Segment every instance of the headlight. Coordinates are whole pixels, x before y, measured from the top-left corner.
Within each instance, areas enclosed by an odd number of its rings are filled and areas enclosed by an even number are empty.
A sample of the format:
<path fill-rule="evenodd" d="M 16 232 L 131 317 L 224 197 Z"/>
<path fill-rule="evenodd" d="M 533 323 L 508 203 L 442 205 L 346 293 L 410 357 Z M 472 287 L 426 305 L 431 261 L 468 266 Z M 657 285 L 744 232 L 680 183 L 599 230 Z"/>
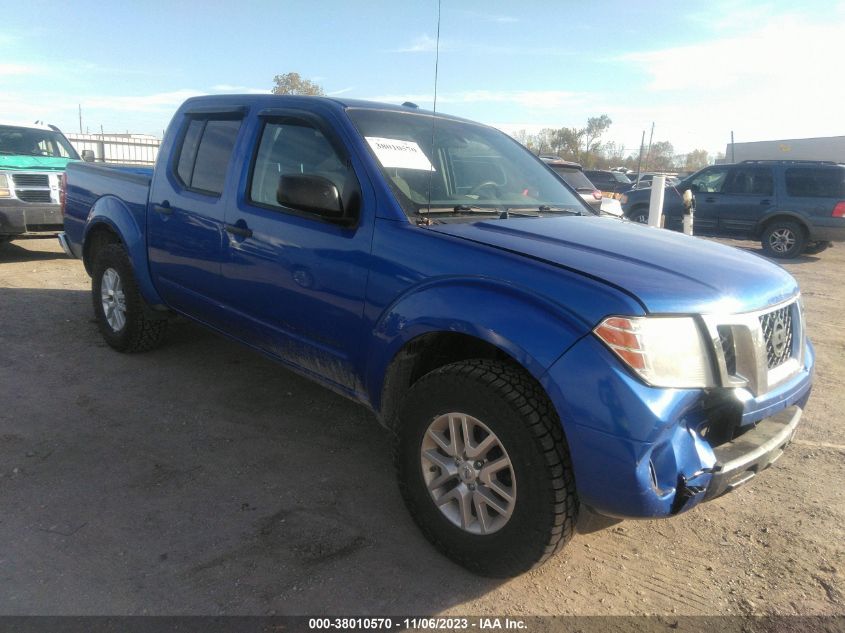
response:
<path fill-rule="evenodd" d="M 624 194 L 622 194 L 619 196 L 619 200 L 622 205 L 625 205 L 628 201 L 628 196 Z"/>
<path fill-rule="evenodd" d="M 691 317 L 610 317 L 605 319 L 594 329 L 594 333 L 630 368 L 651 386 L 673 388 L 707 388 L 715 385 L 708 349 L 695 320 Z"/>
<path fill-rule="evenodd" d="M 6 174 L 0 174 L 0 198 L 6 198 L 11 197 L 11 195 L 8 178 Z"/>

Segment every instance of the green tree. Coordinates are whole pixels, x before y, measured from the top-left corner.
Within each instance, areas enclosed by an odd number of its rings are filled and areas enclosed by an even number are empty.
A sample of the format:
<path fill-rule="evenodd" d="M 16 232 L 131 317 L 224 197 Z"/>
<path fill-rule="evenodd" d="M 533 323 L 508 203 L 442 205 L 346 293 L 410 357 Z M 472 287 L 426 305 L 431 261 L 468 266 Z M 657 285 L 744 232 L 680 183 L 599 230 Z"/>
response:
<path fill-rule="evenodd" d="M 597 153 L 601 146 L 600 141 L 602 135 L 608 130 L 612 123 L 612 121 L 605 113 L 598 117 L 592 117 L 588 119 L 587 126 L 579 131 L 581 142 L 580 153 L 587 154 L 593 154 Z"/>
<path fill-rule="evenodd" d="M 513 136 L 527 148 L 538 154 L 552 154 L 567 160 L 579 162 L 588 167 L 593 167 L 603 163 L 601 137 L 609 128 L 613 121 L 604 113 L 602 116 L 589 118 L 585 127 L 581 128 L 568 127 L 556 128 L 545 128 L 534 134 L 528 134 L 524 129 L 518 132 Z"/>
<path fill-rule="evenodd" d="M 701 169 L 709 164 L 709 153 L 704 149 L 696 149 L 686 155 L 684 162 L 684 170 L 692 172 Z"/>
<path fill-rule="evenodd" d="M 324 95 L 324 91 L 320 85 L 307 79 L 302 78 L 299 73 L 293 72 L 274 76 L 274 81 L 275 85 L 272 89 L 272 94 L 281 95 L 303 95 L 320 96 Z"/>
<path fill-rule="evenodd" d="M 674 168 L 675 160 L 674 149 L 671 143 L 667 141 L 658 141 L 653 144 L 647 158 L 643 171 L 672 171 Z"/>

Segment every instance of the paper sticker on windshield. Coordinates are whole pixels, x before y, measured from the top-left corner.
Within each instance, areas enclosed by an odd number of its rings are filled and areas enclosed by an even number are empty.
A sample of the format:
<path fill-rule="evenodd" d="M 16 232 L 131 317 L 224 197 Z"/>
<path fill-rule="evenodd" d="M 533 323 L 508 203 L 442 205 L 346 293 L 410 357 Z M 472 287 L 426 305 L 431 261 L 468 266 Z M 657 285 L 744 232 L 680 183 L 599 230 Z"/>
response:
<path fill-rule="evenodd" d="M 367 141 L 384 167 L 389 168 L 399 168 L 429 171 L 436 171 L 424 153 L 416 142 L 410 141 L 377 137 L 366 137 Z"/>

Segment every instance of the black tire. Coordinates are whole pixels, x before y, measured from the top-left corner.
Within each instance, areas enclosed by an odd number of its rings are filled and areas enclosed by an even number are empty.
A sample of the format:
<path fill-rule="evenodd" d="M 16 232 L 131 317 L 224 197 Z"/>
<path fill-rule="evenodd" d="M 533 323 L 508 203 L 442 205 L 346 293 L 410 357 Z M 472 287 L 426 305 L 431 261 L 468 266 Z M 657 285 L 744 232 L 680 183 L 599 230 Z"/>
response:
<path fill-rule="evenodd" d="M 426 537 L 445 555 L 474 573 L 494 577 L 510 577 L 534 568 L 561 549 L 574 534 L 579 507 L 568 449 L 559 418 L 541 387 L 519 368 L 488 360 L 469 360 L 448 365 L 427 374 L 412 386 L 400 409 L 394 455 L 400 490 L 411 515 Z M 473 534 L 450 521 L 435 503 L 425 482 L 421 452 L 429 427 L 444 413 L 460 412 L 478 419 L 496 435 L 512 465 L 514 502 L 512 514 L 498 530 L 487 534 Z"/>
<path fill-rule="evenodd" d="M 808 243 L 804 250 L 804 254 L 813 255 L 819 254 L 824 251 L 828 249 L 832 244 L 828 241 L 817 241 Z"/>
<path fill-rule="evenodd" d="M 644 224 L 648 224 L 649 208 L 646 206 L 640 206 L 631 210 L 628 215 L 627 218 L 633 222 Z"/>
<path fill-rule="evenodd" d="M 804 252 L 807 238 L 804 228 L 796 222 L 785 220 L 776 220 L 766 226 L 761 239 L 761 244 L 766 255 L 776 258 L 783 259 L 795 258 Z"/>
<path fill-rule="evenodd" d="M 102 247 L 95 256 L 92 277 L 92 300 L 98 328 L 108 344 L 118 351 L 127 353 L 148 351 L 159 345 L 165 334 L 168 322 L 166 316 L 157 314 L 149 308 L 139 293 L 129 259 L 123 246 L 118 244 L 109 244 Z M 110 324 L 105 311 L 102 295 L 103 280 L 108 270 L 116 273 L 121 284 L 125 309 L 125 322 L 117 328 Z"/>

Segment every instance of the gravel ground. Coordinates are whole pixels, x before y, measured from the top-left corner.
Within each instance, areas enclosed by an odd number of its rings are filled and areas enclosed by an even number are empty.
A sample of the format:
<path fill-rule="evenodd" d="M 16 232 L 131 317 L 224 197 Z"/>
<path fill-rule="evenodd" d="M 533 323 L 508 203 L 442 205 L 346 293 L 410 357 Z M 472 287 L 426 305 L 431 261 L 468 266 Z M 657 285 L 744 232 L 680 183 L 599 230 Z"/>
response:
<path fill-rule="evenodd" d="M 120 355 L 105 346 L 93 321 L 88 278 L 80 262 L 66 258 L 53 240 L 29 240 L 0 248 L 0 614 L 585 614 L 845 614 L 845 416 L 840 382 L 845 370 L 845 338 L 839 322 L 845 309 L 845 246 L 784 264 L 799 280 L 805 298 L 808 327 L 818 355 L 816 386 L 794 444 L 773 468 L 742 489 L 672 520 L 627 522 L 576 537 L 562 553 L 534 572 L 503 582 L 475 577 L 439 555 L 416 530 L 403 506 L 394 481 L 387 438 L 368 411 L 293 374 L 261 356 L 191 324 L 174 326 L 164 347 L 150 354 Z M 731 243 L 758 252 L 756 244 Z"/>

